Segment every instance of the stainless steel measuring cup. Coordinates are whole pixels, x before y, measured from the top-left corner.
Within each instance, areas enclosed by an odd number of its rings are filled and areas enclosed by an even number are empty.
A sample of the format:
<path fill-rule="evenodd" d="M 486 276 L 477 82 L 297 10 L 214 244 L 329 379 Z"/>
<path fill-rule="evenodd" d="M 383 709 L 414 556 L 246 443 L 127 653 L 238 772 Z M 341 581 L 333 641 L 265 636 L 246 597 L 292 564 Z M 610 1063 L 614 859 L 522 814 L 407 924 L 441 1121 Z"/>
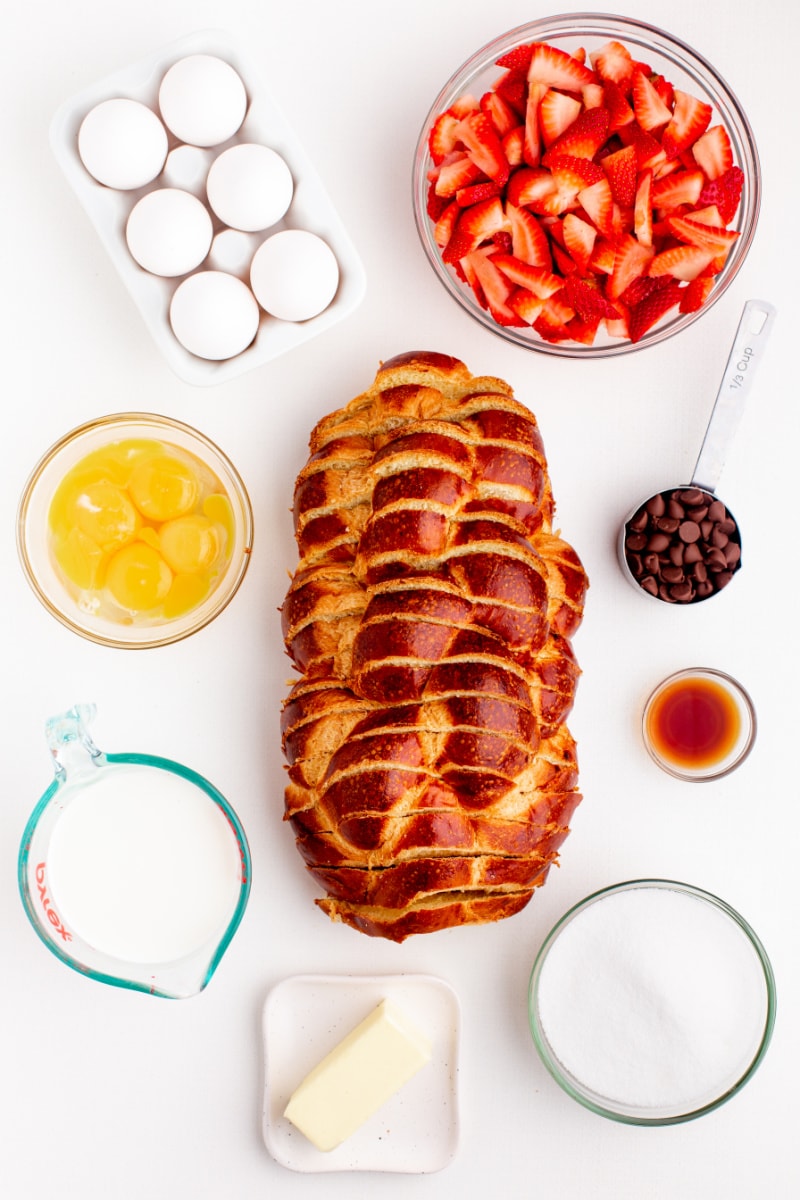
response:
<path fill-rule="evenodd" d="M 640 593 L 662 602 L 684 605 L 697 603 L 719 593 L 742 566 L 742 539 L 738 522 L 716 492 L 727 451 L 737 430 L 752 382 L 774 322 L 775 308 L 762 300 L 749 300 L 744 307 L 690 483 L 662 490 L 640 503 L 623 522 L 618 541 L 618 555 L 625 576 Z"/>

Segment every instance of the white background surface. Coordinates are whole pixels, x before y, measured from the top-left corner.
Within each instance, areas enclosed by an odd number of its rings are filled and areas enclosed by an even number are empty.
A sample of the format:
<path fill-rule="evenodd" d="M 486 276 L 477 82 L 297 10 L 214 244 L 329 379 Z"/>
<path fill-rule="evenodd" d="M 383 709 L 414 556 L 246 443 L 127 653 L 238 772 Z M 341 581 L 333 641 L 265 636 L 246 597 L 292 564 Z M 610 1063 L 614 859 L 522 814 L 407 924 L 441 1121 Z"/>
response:
<path fill-rule="evenodd" d="M 475 49 L 502 32 L 553 10 L 506 0 L 484 5 L 311 0 L 281 6 L 248 0 L 144 0 L 136 6 L 49 3 L 6 6 L 2 43 L 3 182 L 0 191 L 4 435 L 0 476 L 3 800 L 0 809 L 0 911 L 3 940 L 0 1036 L 0 1190 L 9 1198 L 236 1198 L 557 1196 L 565 1200 L 784 1200 L 800 1189 L 794 1097 L 799 1059 L 798 907 L 796 519 L 792 512 L 797 436 L 796 52 L 800 22 L 795 4 L 673 0 L 630 4 L 628 13 L 662 25 L 709 57 L 737 92 L 756 134 L 764 171 L 762 218 L 750 256 L 732 288 L 702 321 L 676 341 L 624 358 L 587 364 L 530 354 L 475 326 L 447 297 L 424 259 L 412 221 L 410 180 L 414 144 L 430 103 L 448 76 Z M 584 672 L 570 726 L 578 739 L 584 795 L 558 869 L 525 912 L 497 926 L 451 931 L 394 946 L 327 923 L 281 819 L 283 778 L 277 719 L 290 667 L 282 651 L 277 612 L 296 557 L 288 506 L 313 423 L 369 385 L 381 359 L 418 347 L 459 355 L 474 372 L 505 377 L 536 414 L 545 438 L 562 530 L 583 556 L 592 584 L 585 623 L 574 643 Z M 165 363 L 49 150 L 48 126 L 57 106 L 83 87 L 186 34 L 211 26 L 242 38 L 318 168 L 365 263 L 367 299 L 349 320 L 292 353 L 216 389 L 180 383 Z M 771 954 L 778 985 L 778 1019 L 769 1055 L 748 1087 L 724 1108 L 690 1125 L 651 1130 L 619 1126 L 583 1110 L 558 1089 L 539 1062 L 526 1026 L 526 987 L 532 959 L 554 920 L 587 892 L 625 878 L 653 875 L 681 879 L 719 894 L 750 920 Z M 173 1003 L 92 984 L 49 955 L 27 924 L 16 891 L 16 855 L 23 824 L 51 776 L 43 722 L 80 699 L 98 703 L 95 738 L 106 751 L 141 751 L 176 758 L 210 778 L 231 801 L 247 828 L 254 862 L 253 891 L 243 924 L 205 994 Z M 256 516 L 256 552 L 242 590 L 217 622 L 184 643 L 153 651 L 115 652 L 85 642 L 57 624 L 33 598 L 17 564 L 13 530 L 17 500 L 30 469 L 53 440 L 86 419 L 127 408 L 160 412 L 195 424 L 232 456 L 248 485 Z M 431 972 L 453 984 L 463 1005 L 462 1144 L 454 1163 L 436 1175 L 299 1175 L 274 1163 L 261 1138 L 260 1014 L 269 988 L 288 975 Z M 752 295 L 774 302 L 779 320 L 719 489 L 743 527 L 747 564 L 727 593 L 690 611 L 648 605 L 623 580 L 613 555 L 616 530 L 627 509 L 655 489 L 688 481 L 743 302 Z M 652 685 L 671 670 L 696 663 L 728 669 L 752 691 L 761 724 L 756 748 L 744 768 L 715 785 L 678 784 L 649 763 L 637 732 L 641 706 Z"/>

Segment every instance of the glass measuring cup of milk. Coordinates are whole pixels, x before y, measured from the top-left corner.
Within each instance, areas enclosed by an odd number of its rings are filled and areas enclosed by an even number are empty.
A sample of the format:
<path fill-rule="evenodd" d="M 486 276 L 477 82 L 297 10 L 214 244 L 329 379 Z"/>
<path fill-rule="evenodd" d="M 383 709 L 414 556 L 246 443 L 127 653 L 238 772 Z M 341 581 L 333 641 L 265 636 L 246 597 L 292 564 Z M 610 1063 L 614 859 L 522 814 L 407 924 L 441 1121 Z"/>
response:
<path fill-rule="evenodd" d="M 177 762 L 143 754 L 106 754 L 94 744 L 87 728 L 96 713 L 93 705 L 78 705 L 46 722 L 46 736 L 55 764 L 55 778 L 37 804 L 23 832 L 18 861 L 19 888 L 26 912 L 38 936 L 61 961 L 88 977 L 112 985 L 169 998 L 184 998 L 199 993 L 210 981 L 241 920 L 249 896 L 251 873 L 250 854 L 244 830 L 229 803 L 206 779 Z"/>

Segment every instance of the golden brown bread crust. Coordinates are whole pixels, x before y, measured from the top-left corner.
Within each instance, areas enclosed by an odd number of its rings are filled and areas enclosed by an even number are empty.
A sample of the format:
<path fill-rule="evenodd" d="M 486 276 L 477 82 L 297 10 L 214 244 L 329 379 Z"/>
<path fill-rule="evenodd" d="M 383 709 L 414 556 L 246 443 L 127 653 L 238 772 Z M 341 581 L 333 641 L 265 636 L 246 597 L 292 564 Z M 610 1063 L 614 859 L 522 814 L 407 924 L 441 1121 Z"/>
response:
<path fill-rule="evenodd" d="M 459 924 L 493 921 L 521 910 L 547 876 L 579 800 L 575 746 L 565 723 L 580 672 L 569 643 L 581 620 L 587 579 L 577 554 L 552 528 L 553 501 L 542 441 L 534 418 L 499 378 L 475 378 L 457 358 L 416 351 L 384 361 L 371 388 L 319 422 L 310 437 L 310 458 L 296 481 L 293 516 L 300 559 L 281 612 L 287 650 L 301 676 L 285 702 L 282 717 L 283 749 L 290 768 L 285 812 L 306 865 L 327 893 L 317 904 L 333 919 L 394 941 Z"/>

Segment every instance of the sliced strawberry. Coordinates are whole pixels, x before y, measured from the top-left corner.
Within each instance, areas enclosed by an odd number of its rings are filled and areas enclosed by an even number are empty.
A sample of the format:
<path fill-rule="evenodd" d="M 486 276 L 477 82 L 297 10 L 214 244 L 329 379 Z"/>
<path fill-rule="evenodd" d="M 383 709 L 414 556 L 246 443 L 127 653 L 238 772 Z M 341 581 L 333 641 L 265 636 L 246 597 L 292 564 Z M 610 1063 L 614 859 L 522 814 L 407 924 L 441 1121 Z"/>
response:
<path fill-rule="evenodd" d="M 692 220 L 708 226 L 719 227 L 723 226 L 722 218 L 716 205 L 712 204 L 702 208 L 698 208 L 678 214 L 671 214 L 674 216 L 686 216 Z"/>
<path fill-rule="evenodd" d="M 595 341 L 601 318 L 585 319 L 576 314 L 565 326 L 570 340 L 583 345 L 591 346 Z"/>
<path fill-rule="evenodd" d="M 613 235 L 613 200 L 611 186 L 607 177 L 604 172 L 601 178 L 595 183 L 579 190 L 577 198 L 584 211 L 602 236 L 610 239 Z"/>
<path fill-rule="evenodd" d="M 498 231 L 492 235 L 491 242 L 492 248 L 502 253 L 512 253 L 512 240 L 510 232 L 504 229 Z"/>
<path fill-rule="evenodd" d="M 577 118 L 581 111 L 580 101 L 559 91 L 548 89 L 541 101 L 539 108 L 539 118 L 540 128 L 544 145 L 548 147 L 554 143 L 557 139 Z"/>
<path fill-rule="evenodd" d="M 584 86 L 581 91 L 581 97 L 584 109 L 588 109 L 600 107 L 604 106 L 604 89 L 602 83 L 596 82 Z"/>
<path fill-rule="evenodd" d="M 459 119 L 448 109 L 437 117 L 429 133 L 428 142 L 430 156 L 434 163 L 438 165 L 455 149 L 458 141 L 458 133 Z"/>
<path fill-rule="evenodd" d="M 445 160 L 439 168 L 435 184 L 435 191 L 437 195 L 447 198 L 453 197 L 459 189 L 481 179 L 483 174 L 473 161 L 464 152 L 456 152 Z"/>
<path fill-rule="evenodd" d="M 501 188 L 490 180 L 465 186 L 456 192 L 456 201 L 459 206 L 465 208 L 481 201 L 500 195 Z"/>
<path fill-rule="evenodd" d="M 517 287 L 508 295 L 507 306 L 527 325 L 533 325 L 541 314 L 545 304 L 545 299 L 539 297 L 525 288 Z"/>
<path fill-rule="evenodd" d="M 542 156 L 542 134 L 540 118 L 540 105 L 547 91 L 545 84 L 532 84 L 529 91 L 526 104 L 523 149 L 523 159 L 530 166 L 538 166 Z"/>
<path fill-rule="evenodd" d="M 652 183 L 652 171 L 644 170 L 639 177 L 635 198 L 634 209 L 634 233 L 640 244 L 649 247 L 653 245 L 653 230 L 651 197 Z"/>
<path fill-rule="evenodd" d="M 615 306 L 607 300 L 598 288 L 576 277 L 571 277 L 564 282 L 564 293 L 566 301 L 584 321 L 598 320 L 605 318 L 620 318 L 620 312 Z"/>
<path fill-rule="evenodd" d="M 675 102 L 671 118 L 662 135 L 661 143 L 669 158 L 674 158 L 690 147 L 706 130 L 710 122 L 712 111 L 711 106 L 688 93 L 676 88 L 674 92 Z"/>
<path fill-rule="evenodd" d="M 671 279 L 665 276 L 651 277 L 646 275 L 635 278 L 615 301 L 617 307 L 622 305 L 630 309 L 655 292 L 660 290 L 671 283 Z"/>
<path fill-rule="evenodd" d="M 434 239 L 438 247 L 442 250 L 446 247 L 452 236 L 457 221 L 460 215 L 461 211 L 456 201 L 452 200 L 442 212 L 434 225 Z"/>
<path fill-rule="evenodd" d="M 648 269 L 649 276 L 655 277 L 668 275 L 676 279 L 686 282 L 694 279 L 709 266 L 713 258 L 712 252 L 698 246 L 681 245 L 671 247 L 655 255 Z"/>
<path fill-rule="evenodd" d="M 588 269 L 597 236 L 597 231 L 593 226 L 573 213 L 568 213 L 564 218 L 563 224 L 564 244 L 571 258 L 577 265 L 583 275 Z"/>
<path fill-rule="evenodd" d="M 562 188 L 548 170 L 541 168 L 520 168 L 514 175 L 507 190 L 507 199 L 517 207 L 526 206 L 539 215 L 557 216 L 574 203 L 578 188 Z"/>
<path fill-rule="evenodd" d="M 519 124 L 519 116 L 513 107 L 501 96 L 497 92 L 489 90 L 482 98 L 480 102 L 481 110 L 488 115 L 498 135 L 501 139 Z"/>
<path fill-rule="evenodd" d="M 493 261 L 511 283 L 528 290 L 541 299 L 548 299 L 561 289 L 564 281 L 548 270 L 525 262 L 513 255 L 494 254 Z"/>
<path fill-rule="evenodd" d="M 553 260 L 554 271 L 560 276 L 562 280 L 567 277 L 578 274 L 581 270 L 578 264 L 565 247 L 563 239 L 559 241 L 554 241 L 551 248 Z"/>
<path fill-rule="evenodd" d="M 435 189 L 435 180 L 429 184 L 426 202 L 426 211 L 429 218 L 434 224 L 438 221 L 443 212 L 448 205 L 449 201 L 445 198 L 438 195 Z"/>
<path fill-rule="evenodd" d="M 594 73 L 572 56 L 559 48 L 546 43 L 535 43 L 532 48 L 531 60 L 528 70 L 528 83 L 543 83 L 550 87 L 561 89 L 565 91 L 580 92 L 584 86 L 595 81 Z"/>
<path fill-rule="evenodd" d="M 522 322 L 520 317 L 508 306 L 507 301 L 512 289 L 508 280 L 497 267 L 491 257 L 479 250 L 466 256 L 469 269 L 473 272 L 483 292 L 490 312 L 495 321 L 504 326 L 519 326 Z"/>
<path fill-rule="evenodd" d="M 733 164 L 733 155 L 730 140 L 726 131 L 721 125 L 710 127 L 693 145 L 692 152 L 695 160 L 705 174 L 708 180 L 716 180 L 725 174 Z"/>
<path fill-rule="evenodd" d="M 581 158 L 571 155 L 556 155 L 549 152 L 547 156 L 547 164 L 553 176 L 561 187 L 568 188 L 573 187 L 578 191 L 606 178 L 602 167 L 588 158 Z"/>
<path fill-rule="evenodd" d="M 631 308 L 629 318 L 629 337 L 631 342 L 636 343 L 668 312 L 681 302 L 681 286 L 676 283 L 672 283 L 667 286 L 656 291 Z"/>
<path fill-rule="evenodd" d="M 528 73 L 535 43 L 528 43 L 512 48 L 496 60 L 497 65 L 510 71 Z"/>
<path fill-rule="evenodd" d="M 472 112 L 478 110 L 479 106 L 477 99 L 472 95 L 468 93 L 456 99 L 450 107 L 450 111 L 460 120 Z"/>
<path fill-rule="evenodd" d="M 590 60 L 594 69 L 603 80 L 613 82 L 622 89 L 624 93 L 629 92 L 634 66 L 634 62 L 630 53 L 624 45 L 615 40 L 611 40 L 598 50 L 590 54 Z"/>
<path fill-rule="evenodd" d="M 683 291 L 680 304 L 680 312 L 685 313 L 696 312 L 705 304 L 714 286 L 714 277 L 697 277 L 691 281 Z"/>
<path fill-rule="evenodd" d="M 462 210 L 455 225 L 452 235 L 443 252 L 444 262 L 456 262 L 469 254 L 500 230 L 506 228 L 506 220 L 502 204 L 497 196 Z"/>
<path fill-rule="evenodd" d="M 633 280 L 645 274 L 654 254 L 652 248 L 642 246 L 632 235 L 625 235 L 619 242 L 616 248 L 614 266 L 612 273 L 607 282 L 606 295 L 612 301 L 623 294 Z"/>
<path fill-rule="evenodd" d="M 541 225 L 535 215 L 526 208 L 518 208 L 507 201 L 505 208 L 506 216 L 510 225 L 511 251 L 515 257 L 529 264 L 550 270 L 552 265 L 549 241 Z"/>
<path fill-rule="evenodd" d="M 709 251 L 713 256 L 720 255 L 727 252 L 740 235 L 738 231 L 710 225 L 698 220 L 695 213 L 690 217 L 675 216 L 667 218 L 667 224 L 673 234 L 681 240 L 694 246 L 698 246 Z"/>
<path fill-rule="evenodd" d="M 561 135 L 550 146 L 542 160 L 546 165 L 552 157 L 566 155 L 592 159 L 603 145 L 608 135 L 609 123 L 609 114 L 603 107 L 583 111 Z"/>
<path fill-rule="evenodd" d="M 605 327 L 607 332 L 610 337 L 624 339 L 628 339 L 629 335 L 629 310 L 618 301 L 615 306 L 620 309 L 620 316 L 618 319 L 608 318 L 605 321 Z"/>
<path fill-rule="evenodd" d="M 651 169 L 655 171 L 660 164 L 666 161 L 666 153 L 657 139 L 650 133 L 639 126 L 638 122 L 633 122 L 619 129 L 619 138 L 625 146 L 633 146 L 635 150 L 638 170 Z"/>
<path fill-rule="evenodd" d="M 734 218 L 740 202 L 744 179 L 744 173 L 740 167 L 733 165 L 721 175 L 705 184 L 700 193 L 697 201 L 698 205 L 715 205 L 719 213 L 721 222 L 727 226 Z"/>
<path fill-rule="evenodd" d="M 672 114 L 670 110 L 661 98 L 653 84 L 647 76 L 637 69 L 633 72 L 632 87 L 632 95 L 635 118 L 641 128 L 649 132 L 665 125 L 670 121 Z"/>
<path fill-rule="evenodd" d="M 609 114 L 609 133 L 612 133 L 635 120 L 634 110 L 628 102 L 619 85 L 611 80 L 607 80 L 604 85 L 604 105 Z"/>
<path fill-rule="evenodd" d="M 698 203 L 705 181 L 704 174 L 700 170 L 690 171 L 679 169 L 654 182 L 651 196 L 653 207 L 665 213 L 684 205 L 693 206 Z"/>
<path fill-rule="evenodd" d="M 555 182 L 549 172 L 541 167 L 523 167 L 516 171 L 510 180 L 507 189 L 507 200 L 516 207 L 530 206 L 541 198 L 552 195 L 557 189 Z"/>
<path fill-rule="evenodd" d="M 614 243 L 609 239 L 601 237 L 597 239 L 589 266 L 593 272 L 608 275 L 612 273 L 615 259 L 616 249 Z"/>
<path fill-rule="evenodd" d="M 494 90 L 517 114 L 519 118 L 524 118 L 528 90 L 527 67 L 523 70 L 510 70 L 494 84 Z"/>
<path fill-rule="evenodd" d="M 502 138 L 503 150 L 510 167 L 513 168 L 520 166 L 524 161 L 524 151 L 525 129 L 524 125 L 518 125 Z"/>
<path fill-rule="evenodd" d="M 662 75 L 658 75 L 651 78 L 653 85 L 658 95 L 663 102 L 671 115 L 674 108 L 675 101 L 674 86 Z"/>
<path fill-rule="evenodd" d="M 504 185 L 509 177 L 510 169 L 502 147 L 502 143 L 489 117 L 483 112 L 479 110 L 471 113 L 460 122 L 459 129 L 459 136 L 465 147 L 468 155 L 481 172 L 500 185 Z"/>
<path fill-rule="evenodd" d="M 637 167 L 636 152 L 633 146 L 629 146 L 603 157 L 601 164 L 610 184 L 612 196 L 615 202 L 622 207 L 632 207 L 635 201 L 637 178 Z"/>

